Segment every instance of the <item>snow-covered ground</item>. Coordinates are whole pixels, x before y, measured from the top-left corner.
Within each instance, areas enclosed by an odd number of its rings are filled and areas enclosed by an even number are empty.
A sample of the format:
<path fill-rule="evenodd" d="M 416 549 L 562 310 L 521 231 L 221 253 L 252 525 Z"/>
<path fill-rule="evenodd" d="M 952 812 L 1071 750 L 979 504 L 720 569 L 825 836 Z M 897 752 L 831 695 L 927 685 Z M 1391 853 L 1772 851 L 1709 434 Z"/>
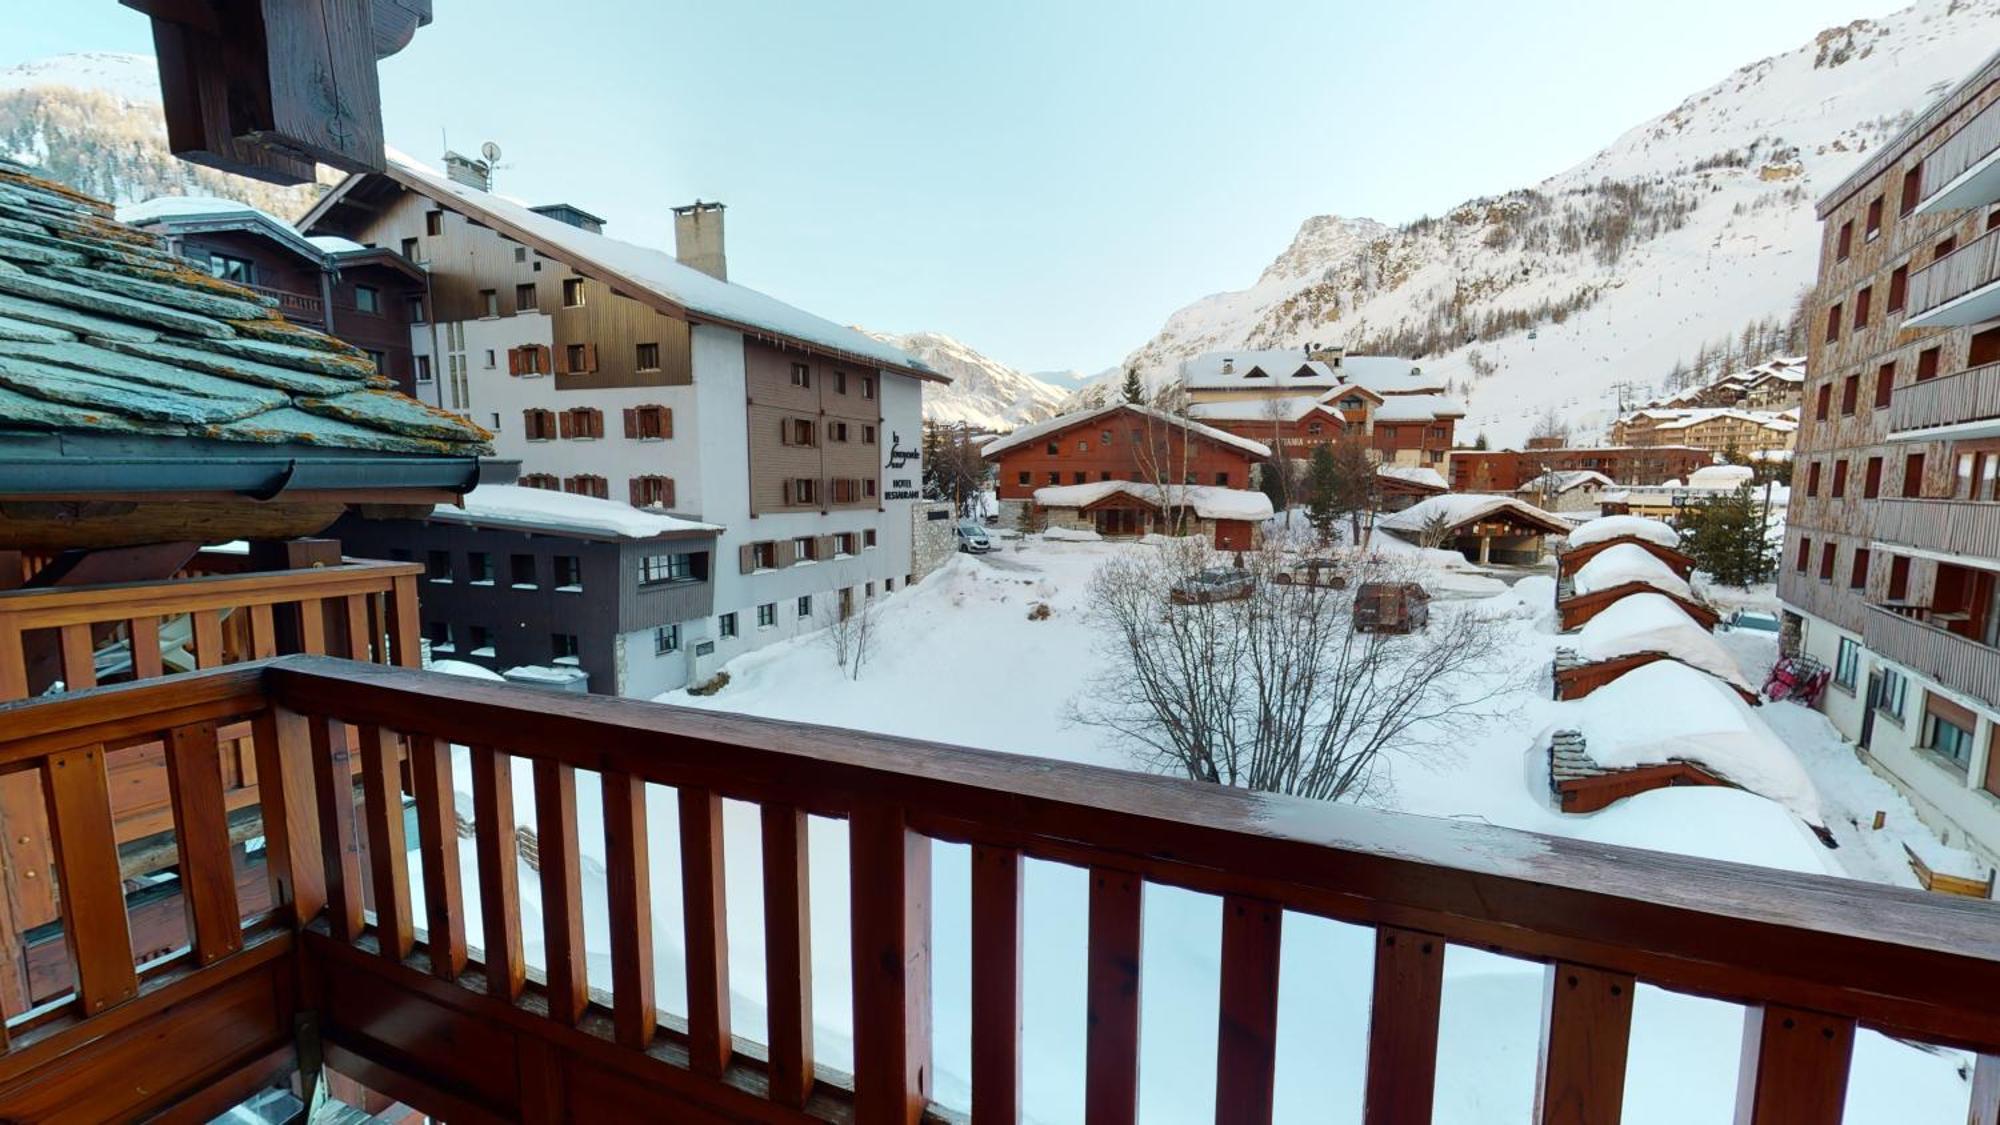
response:
<path fill-rule="evenodd" d="M 736 659 L 727 688 L 706 699 L 673 692 L 662 701 L 1121 767 L 1139 766 L 1115 735 L 1065 721 L 1066 707 L 1096 668 L 1084 597 L 1091 574 L 1110 557 L 1147 546 L 1049 541 L 1028 536 L 986 557 L 960 556 L 920 584 L 877 602 L 871 653 L 857 680 L 844 675 L 824 641 L 811 635 Z M 1796 870 L 1912 882 L 1892 842 L 1921 828 L 1906 805 L 1840 747 L 1820 716 L 1788 704 L 1763 709 L 1807 761 L 1842 849 L 1830 852 L 1779 804 L 1737 789 L 1680 788 L 1649 793 L 1588 816 L 1563 816 L 1549 803 L 1543 737 L 1563 712 L 1537 673 L 1482 725 L 1441 749 L 1394 759 L 1384 804 L 1408 811 Z M 1371 937 L 1363 928 L 1288 914 L 1282 946 L 1277 1108 L 1279 1120 L 1359 1121 L 1371 973 Z M 1141 1119 L 1149 1122 L 1212 1121 L 1221 902 L 1206 895 L 1148 886 L 1142 971 Z M 1542 975 L 1540 966 L 1454 946 L 1447 955 L 1436 1120 L 1472 1123 L 1526 1120 L 1532 1104 Z M 1079 1121 L 1083 1094 L 1086 880 L 1081 870 L 1031 860 L 1026 869 L 1024 1092 L 1028 1120 Z M 1742 1016 L 1739 1007 L 1643 988 L 1637 998 L 1624 1114 L 1637 1125 L 1730 1120 Z M 935 844 L 933 944 L 936 1097 L 960 1108 L 969 1100 L 969 853 L 962 846 Z M 1847 1119 L 1854 1122 L 1959 1122 L 1970 1092 L 1962 1055 L 1922 1050 L 1868 1032 L 1858 1037 Z M 843 1069 L 851 1060 L 845 829 L 839 823 L 814 820 L 810 834 L 816 1046 L 821 1063 Z M 733 1018 L 737 1035 L 760 1040 L 765 1032 L 759 831 L 754 808 L 730 803 L 725 813 Z M 654 786 L 649 800 L 659 1004 L 669 1013 L 685 1013 L 676 815 L 671 792 Z M 1509 634 L 1507 678 L 1547 666 L 1553 654 L 1549 579 L 1535 577 L 1491 596 L 1436 603 L 1434 613 L 1482 613 Z M 599 800 L 594 786 L 579 780 L 587 944 L 592 984 L 610 987 Z M 521 903 L 529 963 L 541 963 L 537 877 L 522 867 Z M 1725 639 L 1755 681 L 1769 662 L 1742 633 Z M 529 770 L 516 768 L 517 815 L 534 823 Z M 469 771 L 461 751 L 455 765 L 461 810 L 470 816 Z M 1889 827 L 1872 842 L 1861 833 L 1877 807 L 1888 811 Z M 471 848 L 464 849 L 466 894 L 476 893 Z M 476 946 L 478 910 L 467 903 Z"/>

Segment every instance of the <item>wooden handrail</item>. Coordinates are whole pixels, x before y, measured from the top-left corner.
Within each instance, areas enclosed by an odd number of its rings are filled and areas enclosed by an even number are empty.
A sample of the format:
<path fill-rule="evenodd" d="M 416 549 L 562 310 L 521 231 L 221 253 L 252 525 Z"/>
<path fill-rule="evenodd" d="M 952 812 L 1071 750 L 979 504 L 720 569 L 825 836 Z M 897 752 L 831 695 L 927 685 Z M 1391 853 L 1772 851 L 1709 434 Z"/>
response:
<path fill-rule="evenodd" d="M 349 560 L 338 566 L 187 578 L 163 582 L 144 582 L 0 591 L 0 616 L 10 617 L 21 630 L 110 621 L 141 614 L 164 615 L 294 602 L 305 596 L 329 598 L 388 590 L 394 578 L 420 576 L 424 569 L 419 563 Z"/>

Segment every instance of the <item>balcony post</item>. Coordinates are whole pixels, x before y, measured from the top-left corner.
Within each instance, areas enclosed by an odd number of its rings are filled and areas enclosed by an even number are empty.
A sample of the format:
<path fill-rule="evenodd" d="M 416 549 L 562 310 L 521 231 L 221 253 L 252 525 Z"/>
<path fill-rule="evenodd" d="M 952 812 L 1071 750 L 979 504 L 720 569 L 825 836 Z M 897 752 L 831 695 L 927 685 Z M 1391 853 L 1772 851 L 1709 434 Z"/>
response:
<path fill-rule="evenodd" d="M 1855 1020 L 1776 1005 L 1747 1006 L 1738 1082 L 1736 1125 L 1841 1125 L 1855 1030 Z"/>
<path fill-rule="evenodd" d="M 909 828 L 899 808 L 876 806 L 856 810 L 850 820 L 850 880 L 856 1120 L 866 1125 L 915 1124 L 928 1104 L 931 1063 L 930 1007 L 930 847 L 927 839 Z"/>

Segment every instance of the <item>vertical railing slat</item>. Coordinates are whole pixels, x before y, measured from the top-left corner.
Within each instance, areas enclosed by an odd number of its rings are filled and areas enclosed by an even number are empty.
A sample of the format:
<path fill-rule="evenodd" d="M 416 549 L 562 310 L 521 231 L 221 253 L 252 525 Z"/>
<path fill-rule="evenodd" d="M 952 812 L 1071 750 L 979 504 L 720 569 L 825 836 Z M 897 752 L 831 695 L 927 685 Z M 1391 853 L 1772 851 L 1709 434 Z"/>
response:
<path fill-rule="evenodd" d="M 365 662 L 370 659 L 370 634 L 368 596 L 361 594 L 352 594 L 341 598 L 341 608 L 344 615 L 345 648 L 342 654 L 351 659 Z"/>
<path fill-rule="evenodd" d="M 511 759 L 504 751 L 482 746 L 469 747 L 473 787 L 476 851 L 480 880 L 486 980 L 489 994 L 512 1001 L 520 996 L 525 979 L 520 919 L 516 840 Z"/>
<path fill-rule="evenodd" d="M 66 691 L 74 692 L 85 690 L 96 686 L 93 652 L 92 627 L 86 623 L 63 625 L 59 631 L 59 643 L 62 674 Z"/>
<path fill-rule="evenodd" d="M 1273 1111 L 1279 984 L 1279 967 L 1283 910 L 1274 902 L 1233 895 L 1223 898 L 1217 1076 L 1217 1122 L 1269 1125 Z"/>
<path fill-rule="evenodd" d="M 276 655 L 277 651 L 274 610 L 270 603 L 260 603 L 248 607 L 249 633 L 249 657 L 254 660 L 268 658 Z"/>
<path fill-rule="evenodd" d="M 298 604 L 300 623 L 299 643 L 302 653 L 317 655 L 328 654 L 325 605 L 323 599 L 315 598 L 301 598 Z"/>
<path fill-rule="evenodd" d="M 196 962 L 205 965 L 242 949 L 242 935 L 221 771 L 221 758 L 215 723 L 207 722 L 170 730 L 165 744 L 164 759 L 172 808 L 184 910 Z"/>
<path fill-rule="evenodd" d="M 972 1057 L 972 1112 L 976 1120 L 1009 1123 L 1020 1120 L 1023 953 L 1023 910 L 1020 852 L 1011 848 L 974 844 L 971 857 Z"/>
<path fill-rule="evenodd" d="M 582 1017 L 588 1002 L 581 896 L 581 876 L 574 768 L 547 758 L 534 762 L 537 815 L 537 845 L 543 916 L 548 1006 L 551 1018 L 573 1025 Z"/>
<path fill-rule="evenodd" d="M 1143 926 L 1143 880 L 1138 875 L 1113 869 L 1093 868 L 1090 873 L 1086 998 L 1087 1002 L 1085 1117 L 1090 1123 L 1127 1123 L 1137 1121 L 1141 947 Z"/>
<path fill-rule="evenodd" d="M 311 719 L 279 707 L 259 714 L 252 723 L 259 797 L 273 905 L 291 909 L 290 923 L 300 927 L 317 915 L 327 904 L 326 866 L 322 849 L 314 763 L 316 741 L 308 730 Z"/>
<path fill-rule="evenodd" d="M 363 930 L 363 900 L 353 793 L 353 771 L 345 724 L 315 716 L 308 723 L 322 851 L 332 935 L 341 940 L 353 941 Z"/>
<path fill-rule="evenodd" d="M 194 610 L 192 617 L 194 652 L 198 668 L 205 669 L 219 667 L 226 663 L 223 642 L 220 610 Z"/>
<path fill-rule="evenodd" d="M 766 805 L 760 810 L 761 824 L 770 1087 L 773 1100 L 792 1107 L 802 1106 L 810 1095 L 814 1079 L 809 869 L 806 813 L 792 806 Z"/>
<path fill-rule="evenodd" d="M 721 797 L 712 791 L 683 786 L 678 792 L 685 941 L 686 988 L 689 1007 L 688 1041 L 691 1067 L 698 1073 L 719 1076 L 728 1066 L 732 1050 L 729 991 L 722 808 Z"/>
<path fill-rule="evenodd" d="M 392 579 L 392 590 L 388 600 L 389 620 L 388 631 L 392 639 L 394 665 L 406 667 L 417 667 L 421 666 L 419 602 L 415 575 L 403 575 Z"/>
<path fill-rule="evenodd" d="M 1855 1029 L 1854 1019 L 1774 1005 L 1746 1006 L 1737 1090 L 1736 1125 L 1839 1125 L 1843 1117 Z"/>
<path fill-rule="evenodd" d="M 1367 1125 L 1428 1125 L 1432 1118 L 1445 942 L 1439 936 L 1381 926 L 1377 931 L 1363 1118 Z"/>
<path fill-rule="evenodd" d="M 399 738 L 393 731 L 385 735 L 377 725 L 365 724 L 357 728 L 361 765 L 370 867 L 375 904 L 377 940 L 382 956 L 400 962 L 413 952 L 414 938 L 407 858 L 407 838 L 400 780 Z"/>
<path fill-rule="evenodd" d="M 928 1103 L 930 1083 L 930 909 L 931 869 L 929 840 L 910 829 L 900 808 L 873 806 L 857 809 L 850 817 L 851 972 L 855 1021 L 855 1119 L 865 1125 L 915 1123 Z"/>
<path fill-rule="evenodd" d="M 1565 963 L 1552 963 L 1545 970 L 1542 1037 L 1538 1067 L 1535 1125 L 1618 1125 L 1622 1110 L 1635 981 L 1631 975 Z"/>
<path fill-rule="evenodd" d="M 0 703 L 26 699 L 28 695 L 27 662 L 23 642 L 23 631 L 12 614 L 0 611 Z"/>
<path fill-rule="evenodd" d="M 608 914 L 611 932 L 614 1027 L 616 1039 L 623 1046 L 643 1050 L 651 1041 L 657 1023 L 650 894 L 650 871 L 644 782 L 626 773 L 608 770 L 601 774 L 604 812 Z"/>
<path fill-rule="evenodd" d="M 135 679 L 139 680 L 157 678 L 164 673 L 159 635 L 159 618 L 150 614 L 129 619 L 128 625 Z"/>
<path fill-rule="evenodd" d="M 84 1015 L 92 1015 L 133 998 L 138 988 L 112 818 L 104 750 L 98 745 L 50 754 L 43 770 L 51 839 L 59 881 L 63 929 L 75 970 L 77 996 Z"/>
<path fill-rule="evenodd" d="M 466 966 L 468 953 L 455 816 L 450 748 L 428 735 L 409 735 L 406 744 L 415 802 L 426 900 L 427 951 L 433 974 L 444 980 L 455 980 Z"/>

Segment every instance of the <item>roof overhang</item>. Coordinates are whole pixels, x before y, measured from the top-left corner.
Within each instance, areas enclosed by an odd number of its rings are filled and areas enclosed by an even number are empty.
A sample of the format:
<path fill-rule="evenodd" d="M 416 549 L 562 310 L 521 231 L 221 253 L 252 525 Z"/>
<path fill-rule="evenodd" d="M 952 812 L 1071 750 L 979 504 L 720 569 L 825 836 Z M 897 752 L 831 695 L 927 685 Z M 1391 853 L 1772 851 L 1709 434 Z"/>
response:
<path fill-rule="evenodd" d="M 268 501 L 310 493 L 341 497 L 344 502 L 412 503 L 412 490 L 459 496 L 478 484 L 481 463 L 477 457 L 385 453 L 295 445 L 263 445 L 184 438 L 0 429 L 0 499 L 17 500 L 206 495 Z"/>

